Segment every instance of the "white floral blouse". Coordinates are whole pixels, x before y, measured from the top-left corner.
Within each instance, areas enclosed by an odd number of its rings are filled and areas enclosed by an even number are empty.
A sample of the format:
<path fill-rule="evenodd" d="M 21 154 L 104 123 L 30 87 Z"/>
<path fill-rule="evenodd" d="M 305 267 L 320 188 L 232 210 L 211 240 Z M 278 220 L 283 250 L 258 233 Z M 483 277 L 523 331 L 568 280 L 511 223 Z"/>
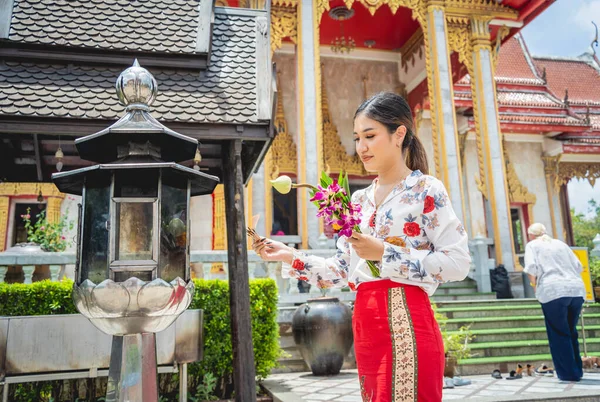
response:
<path fill-rule="evenodd" d="M 355 192 L 352 196 L 352 202 L 361 204 L 361 231 L 384 241 L 384 252 L 382 261 L 376 263 L 380 271 L 380 278 L 373 277 L 366 261 L 357 256 L 343 235 L 337 242 L 337 255 L 327 259 L 298 252 L 293 254 L 301 263 L 294 262 L 295 269 L 285 263 L 283 269 L 283 276 L 304 280 L 320 288 L 341 287 L 348 285 L 353 291 L 363 282 L 387 279 L 406 284 L 420 286 L 431 296 L 441 282 L 464 280 L 469 270 L 471 258 L 468 249 L 468 240 L 466 231 L 454 212 L 445 188 L 440 180 L 416 170 L 394 188 L 377 210 L 373 223 L 369 221 L 375 211 L 374 193 L 375 181 L 368 188 Z"/>

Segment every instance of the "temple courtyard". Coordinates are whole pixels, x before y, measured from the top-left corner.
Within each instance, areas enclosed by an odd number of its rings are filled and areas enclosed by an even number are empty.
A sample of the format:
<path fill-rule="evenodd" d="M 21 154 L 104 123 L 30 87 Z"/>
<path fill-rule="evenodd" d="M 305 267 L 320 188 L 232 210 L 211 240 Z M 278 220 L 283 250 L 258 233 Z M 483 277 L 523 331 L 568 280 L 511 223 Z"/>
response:
<path fill-rule="evenodd" d="M 594 373 L 585 373 L 583 379 L 577 383 L 559 381 L 557 377 L 537 376 L 525 376 L 519 379 L 511 380 L 506 380 L 508 373 L 502 373 L 503 379 L 495 379 L 488 375 L 469 376 L 462 378 L 470 380 L 471 384 L 444 389 L 443 401 L 500 402 L 517 401 L 521 402 L 532 401 L 566 401 L 595 402 L 600 400 L 600 372 Z M 314 376 L 311 372 L 289 373 L 283 373 L 270 376 L 262 383 L 276 402 L 302 402 L 335 401 L 362 402 L 358 378 L 357 370 L 343 370 L 339 375 L 327 377 Z"/>

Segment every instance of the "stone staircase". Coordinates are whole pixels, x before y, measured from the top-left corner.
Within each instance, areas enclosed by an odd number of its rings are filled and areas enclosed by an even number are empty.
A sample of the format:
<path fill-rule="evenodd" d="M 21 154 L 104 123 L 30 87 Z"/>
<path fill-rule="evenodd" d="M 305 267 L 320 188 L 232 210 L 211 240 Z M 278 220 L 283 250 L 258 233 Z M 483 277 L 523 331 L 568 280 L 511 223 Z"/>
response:
<path fill-rule="evenodd" d="M 452 333 L 456 331 L 462 326 L 468 326 L 475 337 L 470 344 L 472 358 L 461 360 L 458 370 L 461 375 L 489 374 L 495 369 L 507 372 L 515 368 L 517 363 L 538 365 L 543 364 L 552 364 L 541 306 L 535 299 L 496 299 L 495 293 L 478 293 L 476 283 L 470 279 L 460 282 L 442 284 L 431 299 L 437 306 L 437 311 L 447 316 L 446 330 Z M 309 371 L 293 341 L 291 319 L 298 304 L 279 305 L 280 344 L 285 354 L 279 361 L 280 366 L 273 372 Z M 591 304 L 584 309 L 584 315 L 588 355 L 600 356 L 600 304 Z M 353 350 L 345 360 L 345 368 L 355 368 Z M 345 301 L 354 300 L 354 293 L 343 293 L 337 297 Z M 580 344 L 582 339 L 580 328 Z"/>

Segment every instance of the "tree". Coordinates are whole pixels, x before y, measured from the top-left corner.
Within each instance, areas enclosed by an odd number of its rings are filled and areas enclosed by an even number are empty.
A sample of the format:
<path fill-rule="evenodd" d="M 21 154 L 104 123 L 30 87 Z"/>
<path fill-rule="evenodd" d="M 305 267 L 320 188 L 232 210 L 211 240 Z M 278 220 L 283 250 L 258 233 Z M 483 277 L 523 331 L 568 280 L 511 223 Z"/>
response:
<path fill-rule="evenodd" d="M 571 213 L 575 246 L 582 247 L 587 247 L 590 251 L 594 246 L 592 242 L 596 234 L 600 233 L 600 204 L 592 198 L 588 202 L 588 209 L 589 215 L 587 216 L 581 213 L 576 213 L 574 209 L 571 209 Z"/>

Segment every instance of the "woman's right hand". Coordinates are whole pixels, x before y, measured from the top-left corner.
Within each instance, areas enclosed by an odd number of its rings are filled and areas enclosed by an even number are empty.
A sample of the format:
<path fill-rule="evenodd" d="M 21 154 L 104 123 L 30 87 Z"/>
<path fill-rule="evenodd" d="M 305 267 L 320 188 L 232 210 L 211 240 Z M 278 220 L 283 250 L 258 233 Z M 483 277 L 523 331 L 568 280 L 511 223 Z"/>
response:
<path fill-rule="evenodd" d="M 261 240 L 253 243 L 252 246 L 253 250 L 265 261 L 280 261 L 291 264 L 293 259 L 293 249 L 281 242 L 266 238 L 261 238 Z"/>

